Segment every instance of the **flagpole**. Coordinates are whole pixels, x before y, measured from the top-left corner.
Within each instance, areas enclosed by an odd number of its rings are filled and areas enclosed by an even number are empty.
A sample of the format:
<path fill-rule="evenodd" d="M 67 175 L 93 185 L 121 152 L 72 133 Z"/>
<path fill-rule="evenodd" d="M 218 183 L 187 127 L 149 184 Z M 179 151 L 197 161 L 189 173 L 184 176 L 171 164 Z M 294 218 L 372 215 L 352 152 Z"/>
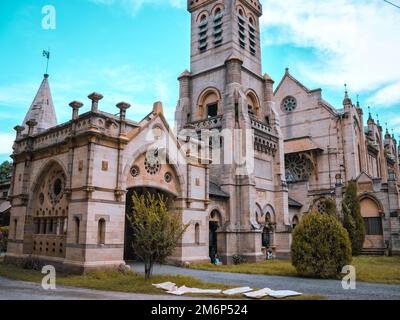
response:
<path fill-rule="evenodd" d="M 46 70 L 46 74 L 48 74 L 49 61 L 50 55 L 50 47 L 48 50 L 47 61 Z"/>

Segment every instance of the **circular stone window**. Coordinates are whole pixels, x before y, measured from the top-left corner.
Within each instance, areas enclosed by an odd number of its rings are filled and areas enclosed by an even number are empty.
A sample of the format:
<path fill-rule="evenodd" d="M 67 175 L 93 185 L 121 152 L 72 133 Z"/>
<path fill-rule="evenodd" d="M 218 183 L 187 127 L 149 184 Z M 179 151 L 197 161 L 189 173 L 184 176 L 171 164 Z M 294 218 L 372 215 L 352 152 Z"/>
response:
<path fill-rule="evenodd" d="M 155 175 L 161 170 L 161 166 L 160 161 L 158 157 L 158 150 L 153 150 L 155 151 L 149 151 L 146 156 L 144 163 L 146 171 L 151 175 Z"/>
<path fill-rule="evenodd" d="M 61 194 L 62 190 L 62 183 L 61 178 L 60 180 L 59 178 L 55 180 L 53 186 L 53 192 L 55 196 L 59 196 Z"/>
<path fill-rule="evenodd" d="M 285 98 L 282 104 L 283 110 L 286 112 L 290 112 L 294 110 L 297 106 L 297 102 L 295 98 L 293 97 L 288 97 L 286 98 Z"/>
<path fill-rule="evenodd" d="M 138 177 L 140 173 L 140 170 L 138 166 L 133 166 L 130 171 L 131 175 L 134 177 Z"/>
<path fill-rule="evenodd" d="M 172 174 L 170 172 L 166 172 L 168 173 L 165 173 L 164 178 L 167 183 L 170 183 L 172 180 Z"/>

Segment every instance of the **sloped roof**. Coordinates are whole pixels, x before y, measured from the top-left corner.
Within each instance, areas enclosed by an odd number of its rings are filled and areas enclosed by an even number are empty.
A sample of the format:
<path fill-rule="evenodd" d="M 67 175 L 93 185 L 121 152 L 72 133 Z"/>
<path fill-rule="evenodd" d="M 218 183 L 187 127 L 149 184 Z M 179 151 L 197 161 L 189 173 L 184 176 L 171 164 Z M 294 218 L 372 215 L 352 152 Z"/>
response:
<path fill-rule="evenodd" d="M 48 79 L 49 75 L 45 74 L 43 80 L 33 101 L 26 115 L 22 126 L 25 126 L 25 129 L 23 133 L 27 133 L 28 129 L 25 123 L 30 120 L 36 120 L 37 124 L 34 129 L 32 133 L 39 133 L 57 125 L 57 120 L 56 115 L 49 84 Z"/>
<path fill-rule="evenodd" d="M 289 197 L 288 201 L 289 207 L 299 208 L 303 207 L 303 205 L 295 200 Z"/>
<path fill-rule="evenodd" d="M 5 212 L 11 208 L 11 206 L 10 202 L 6 201 L 5 201 L 1 203 L 0 206 L 0 214 L 4 213 Z"/>
<path fill-rule="evenodd" d="M 229 198 L 230 197 L 227 193 L 222 190 L 220 186 L 215 183 L 211 181 L 209 183 L 209 195 L 217 197 L 225 198 Z"/>
<path fill-rule="evenodd" d="M 318 146 L 310 137 L 299 137 L 301 138 L 296 138 L 284 141 L 284 148 L 285 154 L 290 154 L 302 152 L 307 151 L 323 151 L 323 149 Z"/>

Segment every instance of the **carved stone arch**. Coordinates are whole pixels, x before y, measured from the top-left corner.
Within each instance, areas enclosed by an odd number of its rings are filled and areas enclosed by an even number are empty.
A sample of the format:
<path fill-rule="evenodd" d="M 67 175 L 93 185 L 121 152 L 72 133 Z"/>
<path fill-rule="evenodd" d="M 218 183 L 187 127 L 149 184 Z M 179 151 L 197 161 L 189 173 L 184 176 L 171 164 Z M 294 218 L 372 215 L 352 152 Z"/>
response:
<path fill-rule="evenodd" d="M 217 10 L 220 9 L 222 13 L 223 11 L 224 13 L 225 7 L 223 3 L 217 3 L 212 9 L 211 11 L 211 15 L 214 16 Z"/>
<path fill-rule="evenodd" d="M 247 103 L 249 107 L 249 113 L 250 111 L 250 106 L 251 106 L 255 116 L 259 116 L 261 105 L 260 100 L 257 94 L 254 90 L 250 89 L 246 91 L 246 93 Z"/>
<path fill-rule="evenodd" d="M 240 10 L 243 13 L 243 17 L 247 18 L 247 12 L 242 5 L 241 5 L 239 1 L 238 0 L 235 7 L 236 9 L 236 11 L 239 15 Z"/>
<path fill-rule="evenodd" d="M 222 100 L 222 97 L 220 92 L 217 88 L 213 87 L 209 87 L 205 89 L 204 89 L 199 96 L 197 104 L 199 107 L 203 107 L 203 104 L 207 102 L 207 97 L 211 95 L 215 95 L 218 103 Z"/>
<path fill-rule="evenodd" d="M 202 91 L 202 92 L 199 96 L 197 103 L 199 112 L 199 116 L 204 119 L 207 115 L 207 106 L 214 103 L 217 104 L 217 113 L 219 114 L 221 111 L 221 103 L 222 97 L 220 92 L 217 88 L 213 87 L 209 87 Z"/>
<path fill-rule="evenodd" d="M 55 158 L 49 159 L 43 164 L 41 166 L 33 180 L 32 179 L 33 182 L 30 189 L 33 194 L 40 183 L 40 179 L 45 173 L 46 175 L 46 170 L 54 164 L 57 164 L 63 170 L 66 177 L 66 186 L 70 186 L 70 176 L 66 173 L 68 173 L 67 169 L 63 162 L 58 159 Z"/>
<path fill-rule="evenodd" d="M 368 193 L 364 193 L 359 196 L 359 201 L 362 202 L 362 201 L 367 199 L 372 201 L 377 207 L 380 215 L 384 215 L 384 209 L 382 203 L 372 194 Z"/>
<path fill-rule="evenodd" d="M 208 213 L 208 220 L 210 221 L 214 221 L 219 223 L 219 227 L 222 227 L 225 221 L 225 214 L 224 210 L 221 209 L 220 206 L 216 205 L 212 206 L 209 206 Z"/>
<path fill-rule="evenodd" d="M 130 174 L 132 168 L 136 163 L 140 157 L 144 155 L 148 151 L 152 144 L 148 144 L 142 146 L 130 157 L 126 163 L 123 173 L 122 182 L 122 186 L 123 190 L 129 189 L 128 182 L 128 178 Z M 178 194 L 175 196 L 183 197 L 186 189 L 185 180 L 184 175 L 181 169 L 178 165 L 173 163 L 169 163 L 168 151 L 166 157 L 167 162 L 165 165 L 175 172 L 174 173 L 177 179 L 176 183 L 177 189 Z M 162 184 L 152 184 L 150 180 L 148 187 L 156 187 L 160 189 L 164 189 L 166 191 L 170 192 L 169 187 Z"/>
<path fill-rule="evenodd" d="M 198 23 L 202 20 L 200 19 L 205 15 L 207 19 L 209 19 L 207 18 L 211 15 L 210 14 L 207 10 L 204 10 L 200 12 L 196 18 L 196 22 Z"/>
<path fill-rule="evenodd" d="M 257 223 L 261 225 L 265 224 L 264 213 L 264 212 L 260 204 L 258 203 L 256 203 L 255 208 L 255 212 Z"/>
<path fill-rule="evenodd" d="M 252 19 L 253 23 L 251 24 L 253 27 L 257 27 L 257 20 L 256 18 L 252 13 L 248 12 L 247 15 L 247 17 L 250 24 L 252 22 L 250 22 Z"/>
<path fill-rule="evenodd" d="M 271 206 L 273 205 L 267 204 L 263 209 L 265 219 L 266 219 L 265 221 L 267 224 L 268 214 L 270 218 L 270 223 L 275 224 L 276 222 L 276 218 L 275 209 Z"/>

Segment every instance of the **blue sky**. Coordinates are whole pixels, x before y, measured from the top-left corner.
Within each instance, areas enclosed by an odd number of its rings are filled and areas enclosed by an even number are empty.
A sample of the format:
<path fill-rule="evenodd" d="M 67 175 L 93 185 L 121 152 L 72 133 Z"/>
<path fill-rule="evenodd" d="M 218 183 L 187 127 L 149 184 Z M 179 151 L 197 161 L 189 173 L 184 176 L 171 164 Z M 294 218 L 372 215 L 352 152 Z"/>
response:
<path fill-rule="evenodd" d="M 45 60 L 42 56 L 42 49 L 51 48 L 50 83 L 59 123 L 69 120 L 71 111 L 67 104 L 74 99 L 85 103 L 84 111 L 89 108 L 88 94 L 94 90 L 106 96 L 99 106 L 103 110 L 117 114 L 115 104 L 123 100 L 133 104 L 127 116 L 138 121 L 150 111 L 153 101 L 162 100 L 168 118 L 172 123 L 174 110 L 178 97 L 178 84 L 176 78 L 185 68 L 189 68 L 190 17 L 184 0 L 24 0 L 0 0 L 0 140 L 0 161 L 8 159 L 14 137 L 13 127 L 21 122 L 35 95 L 45 70 Z M 343 84 L 347 82 L 353 99 L 358 93 L 363 106 L 372 105 L 374 114 L 379 113 L 382 124 L 388 121 L 390 127 L 400 134 L 400 69 L 398 61 L 400 55 L 399 30 L 400 10 L 386 4 L 380 0 L 314 0 L 263 0 L 264 14 L 262 19 L 263 69 L 279 83 L 285 68 L 289 66 L 292 74 L 310 88 L 322 87 L 325 99 L 340 109 L 343 96 Z M 46 5 L 53 5 L 56 10 L 56 30 L 46 30 L 42 28 L 42 8 Z"/>

